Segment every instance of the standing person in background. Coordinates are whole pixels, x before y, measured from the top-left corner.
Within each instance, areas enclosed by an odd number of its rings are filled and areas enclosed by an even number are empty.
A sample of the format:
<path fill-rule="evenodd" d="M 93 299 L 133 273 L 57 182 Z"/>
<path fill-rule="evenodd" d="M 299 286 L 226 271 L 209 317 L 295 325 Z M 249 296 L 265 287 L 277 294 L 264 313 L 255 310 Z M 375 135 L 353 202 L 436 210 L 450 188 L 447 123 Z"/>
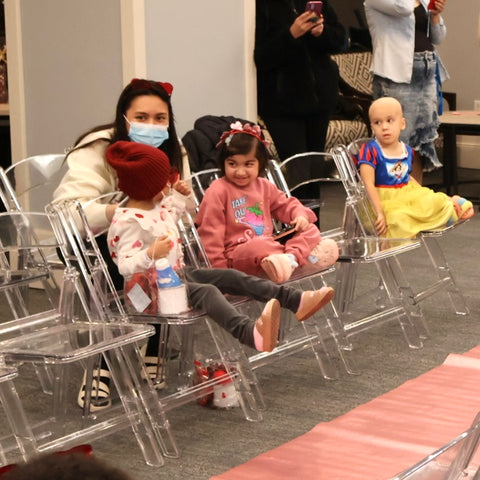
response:
<path fill-rule="evenodd" d="M 324 151 L 329 120 L 337 104 L 338 88 L 338 68 L 334 61 L 330 59 L 330 54 L 337 53 L 345 48 L 347 37 L 345 29 L 338 21 L 337 16 L 330 4 L 331 0 L 324 1 L 321 15 L 311 10 L 306 11 L 306 0 L 256 0 L 256 28 L 254 57 L 257 69 L 258 99 L 258 111 L 271 135 L 281 159 L 285 159 L 294 154 L 309 151 Z M 301 192 L 300 198 L 309 198 L 313 192 Z"/>
<path fill-rule="evenodd" d="M 396 98 L 402 105 L 406 122 L 406 128 L 400 138 L 414 149 L 412 175 L 421 185 L 423 178 L 423 171 L 428 171 L 441 166 L 436 153 L 433 142 L 438 135 L 437 131 L 439 126 L 438 113 L 437 82 L 448 79 L 448 75 L 434 47 L 443 41 L 446 35 L 446 28 L 441 13 L 445 9 L 446 0 L 398 0 L 394 2 L 390 0 L 365 0 L 365 11 L 373 46 L 372 70 L 373 74 L 373 98 L 387 96 Z"/>

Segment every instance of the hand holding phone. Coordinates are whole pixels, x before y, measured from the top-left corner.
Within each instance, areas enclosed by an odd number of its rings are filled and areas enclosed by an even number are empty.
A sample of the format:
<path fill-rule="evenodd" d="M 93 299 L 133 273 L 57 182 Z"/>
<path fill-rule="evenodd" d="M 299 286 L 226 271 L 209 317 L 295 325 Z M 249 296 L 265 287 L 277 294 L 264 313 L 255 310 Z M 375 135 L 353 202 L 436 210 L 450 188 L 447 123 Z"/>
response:
<path fill-rule="evenodd" d="M 323 7 L 323 2 L 321 1 L 308 1 L 306 4 L 305 11 L 308 12 L 313 12 L 315 13 L 317 18 L 315 19 L 312 18 L 312 21 L 316 21 L 321 16 Z"/>

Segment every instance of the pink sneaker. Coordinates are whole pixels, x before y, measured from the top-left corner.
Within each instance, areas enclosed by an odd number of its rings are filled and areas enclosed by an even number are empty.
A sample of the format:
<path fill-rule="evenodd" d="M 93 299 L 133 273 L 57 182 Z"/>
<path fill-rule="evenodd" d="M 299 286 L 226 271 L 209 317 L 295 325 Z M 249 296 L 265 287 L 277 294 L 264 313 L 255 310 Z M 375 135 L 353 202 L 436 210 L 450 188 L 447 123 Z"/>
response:
<path fill-rule="evenodd" d="M 339 251 L 337 243 L 333 240 L 328 238 L 321 241 L 311 252 L 308 258 L 309 261 L 323 269 L 329 268 L 331 266 L 336 262 L 339 256 Z"/>
<path fill-rule="evenodd" d="M 295 268 L 298 267 L 298 263 L 295 261 L 295 257 L 291 254 L 271 254 L 263 259 L 261 262 L 261 266 L 271 281 L 278 283 L 286 282 L 291 276 Z"/>
<path fill-rule="evenodd" d="M 323 287 L 318 290 L 312 291 L 307 291 L 303 292 L 300 303 L 299 307 L 295 315 L 298 321 L 302 321 L 306 320 L 332 300 L 334 296 L 334 289 L 330 287 Z"/>
<path fill-rule="evenodd" d="M 254 330 L 255 346 L 258 351 L 272 351 L 276 346 L 278 342 L 278 335 L 280 320 L 281 309 L 280 302 L 276 299 L 272 299 L 267 302 L 262 313 L 256 322 L 254 328 L 256 332 Z M 257 332 L 260 336 L 256 335 Z"/>

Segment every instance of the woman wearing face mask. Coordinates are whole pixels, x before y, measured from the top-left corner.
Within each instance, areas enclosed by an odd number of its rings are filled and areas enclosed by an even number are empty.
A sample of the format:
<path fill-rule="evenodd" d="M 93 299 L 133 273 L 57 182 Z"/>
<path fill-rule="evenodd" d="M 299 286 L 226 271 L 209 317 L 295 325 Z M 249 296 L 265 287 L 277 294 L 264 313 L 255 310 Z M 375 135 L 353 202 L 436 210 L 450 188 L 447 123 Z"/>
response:
<path fill-rule="evenodd" d="M 84 204 L 100 196 L 118 190 L 116 173 L 108 164 L 105 157 L 105 152 L 109 145 L 120 140 L 138 142 L 154 146 L 164 151 L 180 174 L 180 178 L 186 178 L 191 174 L 186 152 L 181 146 L 176 133 L 171 102 L 172 84 L 134 78 L 123 90 L 117 103 L 115 119 L 113 123 L 96 127 L 81 136 L 67 155 L 66 159 L 69 169 L 54 194 L 54 202 L 75 199 Z M 116 206 L 99 203 L 91 203 L 85 211 L 91 228 L 98 231 L 108 228 Z M 184 181 L 175 187 L 184 188 Z"/>
<path fill-rule="evenodd" d="M 82 205 L 89 204 L 85 212 L 91 228 L 95 231 L 106 231 L 110 224 L 117 205 L 91 201 L 99 197 L 119 190 L 116 172 L 106 161 L 106 151 L 109 145 L 120 140 L 136 142 L 153 146 L 165 152 L 174 168 L 179 172 L 181 178 L 190 177 L 190 170 L 187 156 L 177 137 L 171 103 L 171 96 L 173 89 L 172 84 L 134 78 L 123 90 L 117 103 L 115 118 L 113 123 L 96 127 L 81 136 L 66 156 L 69 168 L 54 194 L 54 202 L 69 200 L 78 200 Z M 100 368 L 94 372 L 94 377 L 99 379 L 98 388 L 95 379 L 91 391 L 97 394 L 99 398 L 92 399 L 91 410 L 100 410 L 111 405 L 109 383 L 110 375 L 103 359 Z M 119 290 L 123 289 L 123 279 L 109 253 L 105 234 L 97 236 L 97 241 L 115 286 Z M 150 337 L 144 359 L 148 374 L 156 377 L 158 342 L 160 326 L 156 325 L 157 335 Z M 180 179 L 170 187 L 173 195 L 179 193 L 186 196 L 190 195 L 190 187 Z M 85 393 L 85 376 L 78 397 L 78 405 L 83 408 Z M 160 388 L 165 384 L 161 380 L 155 387 Z"/>

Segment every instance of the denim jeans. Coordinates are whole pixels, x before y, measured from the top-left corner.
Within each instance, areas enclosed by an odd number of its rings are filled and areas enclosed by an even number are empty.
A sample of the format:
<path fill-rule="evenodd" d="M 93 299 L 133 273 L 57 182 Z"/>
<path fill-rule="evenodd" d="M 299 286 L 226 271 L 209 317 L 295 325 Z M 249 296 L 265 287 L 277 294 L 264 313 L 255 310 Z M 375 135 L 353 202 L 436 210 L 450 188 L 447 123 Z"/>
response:
<path fill-rule="evenodd" d="M 438 136 L 439 120 L 437 110 L 436 66 L 437 56 L 434 52 L 428 51 L 424 52 L 415 52 L 414 57 L 411 83 L 397 83 L 382 77 L 374 76 L 373 83 L 373 97 L 377 98 L 385 96 L 390 96 L 399 100 L 402 105 L 404 116 L 406 120 L 406 129 L 402 132 L 401 139 L 419 153 L 424 159 L 424 171 L 432 170 L 441 166 L 436 153 L 433 142 Z"/>

